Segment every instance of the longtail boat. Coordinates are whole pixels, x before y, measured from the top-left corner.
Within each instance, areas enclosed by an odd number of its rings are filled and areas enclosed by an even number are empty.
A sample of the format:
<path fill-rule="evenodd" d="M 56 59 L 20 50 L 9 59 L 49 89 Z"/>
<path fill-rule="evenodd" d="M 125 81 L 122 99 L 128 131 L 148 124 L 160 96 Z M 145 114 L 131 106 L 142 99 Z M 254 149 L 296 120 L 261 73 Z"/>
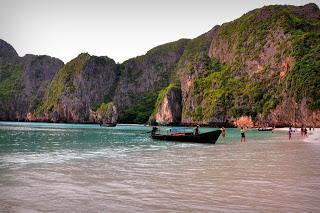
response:
<path fill-rule="evenodd" d="M 189 133 L 178 132 L 170 134 L 160 134 L 154 131 L 151 132 L 151 135 L 152 139 L 168 141 L 181 142 L 185 142 L 204 143 L 208 143 L 215 144 L 219 137 L 221 133 L 221 130 L 214 130 L 216 131 L 212 131 L 204 133 L 199 134 Z"/>
<path fill-rule="evenodd" d="M 271 127 L 267 127 L 265 128 L 258 128 L 258 131 L 272 131 L 275 129 Z"/>
<path fill-rule="evenodd" d="M 100 126 L 103 127 L 114 127 L 118 124 L 116 123 L 101 123 Z"/>

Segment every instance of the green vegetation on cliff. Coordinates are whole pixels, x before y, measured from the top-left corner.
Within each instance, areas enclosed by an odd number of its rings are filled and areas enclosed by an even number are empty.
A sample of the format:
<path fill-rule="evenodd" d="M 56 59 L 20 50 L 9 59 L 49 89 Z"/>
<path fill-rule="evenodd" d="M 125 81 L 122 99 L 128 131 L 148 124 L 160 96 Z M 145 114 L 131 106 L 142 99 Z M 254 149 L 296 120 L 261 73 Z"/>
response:
<path fill-rule="evenodd" d="M 120 107 L 124 108 L 120 113 L 119 122 L 126 123 L 146 123 L 154 111 L 157 98 L 159 93 L 162 94 L 164 89 L 170 84 L 179 84 L 179 80 L 177 76 L 176 69 L 177 63 L 184 52 L 185 48 L 189 41 L 188 39 L 180 39 L 180 40 L 162 45 L 161 45 L 150 50 L 144 55 L 129 60 L 120 65 L 121 75 L 119 82 L 125 82 L 125 88 L 130 103 Z"/>
<path fill-rule="evenodd" d="M 278 104 L 281 97 L 277 97 L 279 86 L 275 86 L 277 83 L 277 79 L 269 78 L 257 78 L 253 77 L 251 78 L 246 76 L 238 77 L 233 74 L 230 66 L 218 63 L 216 59 L 208 60 L 208 65 L 205 70 L 204 76 L 195 80 L 194 85 L 193 94 L 197 103 L 197 107 L 194 112 L 191 112 L 191 116 L 197 121 L 204 120 L 202 119 L 209 120 L 214 115 L 220 114 L 225 117 L 227 115 L 235 117 L 239 117 L 243 115 L 249 115 L 254 117 L 259 113 L 266 114 Z"/>
<path fill-rule="evenodd" d="M 198 60 L 192 55 L 188 55 L 187 62 L 182 69 L 190 73 L 194 73 L 191 100 L 187 103 L 192 103 L 191 107 L 184 107 L 183 115 L 191 117 L 193 121 L 209 121 L 213 118 L 218 118 L 222 123 L 227 118 L 249 115 L 254 118 L 259 114 L 265 117 L 280 104 L 284 96 L 293 94 L 299 103 L 304 97 L 308 99 L 307 105 L 313 109 L 320 109 L 320 59 L 319 19 L 310 21 L 306 18 L 301 18 L 295 7 L 279 6 L 268 6 L 252 11 L 232 22 L 224 24 L 219 28 L 217 37 L 212 48 L 220 48 L 216 53 L 218 58 L 227 59 L 228 64 L 220 64 L 218 60 L 203 57 Z M 293 66 L 288 70 L 284 70 L 288 59 L 293 61 Z M 283 79 L 283 72 L 287 73 Z"/>
<path fill-rule="evenodd" d="M 102 103 L 98 109 L 97 108 L 97 112 L 104 114 L 106 114 L 108 112 L 110 105 L 111 107 L 112 102 L 108 102 L 110 103 Z"/>
<path fill-rule="evenodd" d="M 21 76 L 23 68 L 23 66 L 21 65 L 17 65 L 10 64 L 6 65 L 0 66 L 0 98 L 2 101 L 6 101 L 12 98 L 13 95 L 17 93 L 21 84 L 19 83 Z"/>
<path fill-rule="evenodd" d="M 72 93 L 77 89 L 75 84 L 74 83 L 74 77 L 83 70 L 87 63 L 90 58 L 89 54 L 85 53 L 81 54 L 76 58 L 69 62 L 58 71 L 51 83 L 50 86 L 47 98 L 43 104 L 36 110 L 40 112 L 45 111 L 51 111 L 55 104 L 59 103 L 59 99 L 63 93 Z"/>
<path fill-rule="evenodd" d="M 189 41 L 184 51 L 184 52 L 179 61 L 176 68 L 177 74 L 180 78 L 181 82 L 181 86 L 182 88 L 186 86 L 184 80 L 186 76 L 190 77 L 195 74 L 199 78 L 207 73 L 208 57 L 208 52 L 212 39 L 210 35 L 211 32 L 209 32 L 199 36 L 196 38 Z M 183 100 L 182 107 L 182 114 L 185 116 L 190 116 L 196 121 L 200 121 L 204 117 L 203 112 L 203 108 L 199 104 L 194 111 L 190 105 L 189 100 Z M 198 105 L 201 101 L 200 100 L 204 96 L 196 96 Z M 198 82 L 198 86 L 202 83 Z M 191 94 L 194 95 L 195 93 Z"/>
<path fill-rule="evenodd" d="M 310 103 L 309 105 L 311 109 L 320 109 L 320 21 L 313 23 L 308 22 L 302 19 L 296 17 L 292 17 L 290 24 L 290 31 L 292 35 L 293 51 L 291 55 L 295 58 L 296 62 L 293 68 L 288 76 L 289 87 L 294 94 L 296 101 L 300 102 L 304 97 L 307 98 Z"/>
<path fill-rule="evenodd" d="M 191 69 L 193 65 L 198 63 L 199 62 L 204 58 L 206 58 L 208 50 L 210 45 L 211 39 L 208 35 L 209 34 L 205 33 L 191 40 L 187 43 L 187 45 L 184 50 L 183 54 L 180 59 L 177 65 L 177 70 L 180 70 L 180 73 L 177 74 L 185 74 L 186 71 Z"/>
<path fill-rule="evenodd" d="M 228 66 L 219 64 L 216 60 L 212 60 L 209 64 L 203 77 L 199 77 L 199 78 L 195 80 L 194 85 L 193 95 L 194 95 L 198 106 L 195 111 L 191 114 L 193 118 L 197 120 L 208 119 L 212 116 L 213 112 L 217 106 L 223 104 L 223 105 L 227 104 L 226 99 L 230 97 L 226 94 L 229 93 L 233 95 L 233 91 L 230 87 L 229 81 L 234 80 L 230 78 L 230 69 Z"/>
<path fill-rule="evenodd" d="M 176 41 L 167 43 L 153 48 L 147 52 L 146 56 L 153 54 L 161 55 L 165 55 L 169 53 L 169 52 L 173 52 L 179 49 L 184 49 L 185 45 L 191 40 L 188 39 L 181 39 Z"/>
<path fill-rule="evenodd" d="M 297 101 L 301 101 L 303 97 L 310 98 L 311 103 L 310 104 L 311 109 L 320 109 L 320 33 L 316 33 L 312 34 L 307 34 L 300 39 L 297 43 L 295 51 L 295 56 L 297 61 L 295 65 L 288 78 L 289 82 L 291 82 L 291 87 L 294 92 Z"/>
<path fill-rule="evenodd" d="M 286 7 L 277 5 L 273 6 L 266 6 L 260 9 L 254 10 L 231 22 L 222 25 L 219 31 L 219 35 L 224 39 L 230 42 L 230 44 L 234 44 L 234 46 L 230 45 L 229 44 L 229 48 L 234 48 L 235 46 L 236 53 L 240 54 L 249 59 L 257 57 L 259 52 L 267 42 L 267 37 L 270 36 L 270 33 L 275 32 L 277 28 L 281 28 L 286 21 L 286 17 L 288 16 L 288 12 Z M 231 49 L 229 49 L 229 51 L 234 51 Z M 240 59 L 237 57 L 236 61 Z M 238 63 L 242 61 L 238 61 Z"/>
<path fill-rule="evenodd" d="M 130 59 L 119 65 L 110 60 L 106 60 L 101 57 L 94 58 L 87 54 L 81 54 L 61 68 L 56 74 L 47 90 L 46 99 L 42 102 L 44 89 L 39 93 L 32 94 L 30 107 L 37 108 L 36 112 L 52 112 L 55 107 L 63 110 L 55 114 L 65 114 L 68 120 L 71 114 L 77 117 L 89 116 L 89 109 L 103 113 L 110 108 L 109 102 L 114 101 L 120 117 L 119 122 L 132 123 L 145 123 L 151 114 L 156 113 L 168 92 L 177 87 L 181 88 L 182 102 L 183 122 L 222 122 L 244 115 L 248 115 L 258 119 L 273 119 L 280 115 L 286 103 L 293 103 L 297 109 L 300 103 L 306 100 L 306 106 L 313 110 L 320 109 L 320 30 L 319 9 L 314 3 L 301 7 L 272 5 L 251 11 L 236 20 L 214 28 L 210 31 L 191 40 L 183 39 L 156 47 L 148 51 L 145 55 Z M 19 91 L 21 84 L 23 66 L 17 65 L 0 65 L 0 100 L 19 99 Z M 114 81 L 98 81 L 102 79 L 107 79 L 111 76 L 106 70 L 116 72 Z M 65 108 L 77 108 L 71 113 L 65 113 Z M 104 69 L 109 62 L 115 65 Z M 61 99 L 64 102 L 60 108 Z M 29 89 L 29 83 L 25 88 Z M 100 76 L 105 74 L 104 78 Z"/>
<path fill-rule="evenodd" d="M 116 108 L 113 102 L 108 102 L 110 103 L 102 103 L 99 108 L 98 108 L 96 112 L 98 113 L 98 117 L 100 120 L 101 121 L 111 123 L 117 122 L 117 115 Z"/>
<path fill-rule="evenodd" d="M 266 43 L 271 40 L 280 40 L 273 33 L 280 29 L 284 32 L 288 39 L 280 47 L 275 57 L 286 56 L 291 56 L 295 59 L 295 63 L 293 67 L 286 78 L 290 91 L 294 93 L 294 97 L 298 103 L 305 97 L 310 101 L 309 107 L 313 109 L 320 109 L 320 76 L 319 72 L 320 68 L 320 20 L 303 18 L 294 12 L 295 8 L 290 6 L 283 6 L 275 5 L 273 6 L 267 6 L 250 12 L 235 21 L 222 25 L 219 33 L 221 37 L 230 43 L 234 43 L 236 48 L 235 57 L 231 66 L 231 70 L 235 71 L 239 71 L 243 65 L 244 60 L 255 59 L 259 54 Z M 255 108 L 257 112 L 263 112 L 265 115 L 279 103 L 279 98 L 274 98 L 277 96 L 282 96 L 279 86 L 275 86 L 274 83 L 277 79 L 272 79 L 277 77 L 273 74 L 272 77 L 261 82 L 254 86 L 254 103 L 259 102 L 265 104 L 257 104 Z M 259 91 L 266 91 L 270 86 L 276 87 L 269 96 L 268 91 L 263 97 Z M 260 97 L 264 101 L 258 100 Z M 278 92 L 276 96 L 275 91 Z M 231 44 L 229 47 L 233 47 Z"/>
<path fill-rule="evenodd" d="M 153 114 L 157 113 L 158 110 L 166 95 L 166 93 L 167 95 L 169 91 L 175 87 L 177 87 L 172 83 L 170 83 L 167 87 L 163 88 L 159 93 L 157 99 L 155 103 L 154 109 L 152 114 L 155 115 Z"/>
<path fill-rule="evenodd" d="M 123 115 L 119 118 L 119 122 L 122 123 L 146 123 L 148 120 L 154 109 L 155 102 L 157 97 L 157 93 L 149 92 L 142 96 L 139 96 L 132 93 L 128 95 L 133 102 L 133 104 L 132 105 L 127 107 L 122 111 Z"/>

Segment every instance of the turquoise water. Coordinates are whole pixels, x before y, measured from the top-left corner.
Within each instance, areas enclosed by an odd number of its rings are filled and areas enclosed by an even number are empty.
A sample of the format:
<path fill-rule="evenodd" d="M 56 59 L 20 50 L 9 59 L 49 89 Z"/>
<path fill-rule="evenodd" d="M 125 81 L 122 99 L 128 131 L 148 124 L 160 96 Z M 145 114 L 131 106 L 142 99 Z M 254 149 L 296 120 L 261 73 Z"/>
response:
<path fill-rule="evenodd" d="M 45 211 L 60 212 L 152 212 L 157 211 L 166 212 L 171 211 L 178 212 L 195 211 L 236 212 L 240 211 L 251 212 L 261 211 L 266 212 L 274 211 L 295 212 L 319 212 L 320 182 L 320 147 L 317 142 L 307 143 L 296 140 L 288 143 L 285 131 L 268 132 L 247 131 L 247 143 L 240 143 L 240 134 L 238 129 L 227 129 L 227 136 L 224 140 L 220 137 L 216 145 L 208 144 L 177 143 L 152 140 L 146 132 L 151 130 L 151 127 L 141 126 L 120 126 L 108 128 L 92 125 L 33 123 L 0 122 L 0 212 L 41 212 Z M 200 128 L 201 132 L 210 131 L 212 128 Z M 299 139 L 297 134 L 294 139 Z"/>
<path fill-rule="evenodd" d="M 42 123 L 28 123 L 6 122 L 0 122 L 0 157 L 2 157 L 2 161 L 0 161 L 0 168 L 9 166 L 13 164 L 40 162 L 60 162 L 65 160 L 87 158 L 108 155 L 112 156 L 119 154 L 151 149 L 156 150 L 175 146 L 180 147 L 199 146 L 199 144 L 178 143 L 152 140 L 148 132 L 153 128 L 148 126 L 141 126 L 119 125 L 115 127 L 100 127 L 99 125 L 85 124 L 64 124 Z M 270 137 L 278 137 L 284 134 L 279 132 L 273 134 L 270 132 L 259 132 L 255 130 L 251 130 L 246 133 L 247 141 L 255 141 L 270 140 Z M 227 138 L 220 137 L 216 144 L 234 144 L 239 142 L 240 138 L 239 129 L 227 129 Z M 201 133 L 217 129 L 215 128 L 200 128 Z M 192 128 L 181 128 L 182 131 L 192 131 Z M 161 130 L 165 133 L 168 128 L 162 126 Z"/>
<path fill-rule="evenodd" d="M 147 133 L 152 128 L 147 126 L 137 126 L 119 125 L 115 127 L 101 127 L 98 125 L 74 124 L 31 123 L 0 122 L 0 153 L 48 153 L 57 151 L 68 150 L 80 152 L 85 151 L 96 151 L 107 148 L 108 149 L 125 148 L 126 150 L 150 147 L 153 146 L 162 147 L 180 145 L 172 142 L 161 142 L 152 140 Z M 277 132 L 273 134 L 270 132 L 259 132 L 255 130 L 251 130 L 246 133 L 248 141 L 256 141 L 268 139 L 271 137 L 283 136 L 284 132 Z M 239 129 L 227 129 L 227 136 L 224 140 L 221 136 L 217 143 L 219 144 L 238 143 L 240 139 Z M 214 130 L 216 128 L 201 128 L 200 131 L 203 132 Z M 186 131 L 192 131 L 192 128 L 186 128 Z M 165 133 L 167 128 L 163 127 L 162 129 Z"/>

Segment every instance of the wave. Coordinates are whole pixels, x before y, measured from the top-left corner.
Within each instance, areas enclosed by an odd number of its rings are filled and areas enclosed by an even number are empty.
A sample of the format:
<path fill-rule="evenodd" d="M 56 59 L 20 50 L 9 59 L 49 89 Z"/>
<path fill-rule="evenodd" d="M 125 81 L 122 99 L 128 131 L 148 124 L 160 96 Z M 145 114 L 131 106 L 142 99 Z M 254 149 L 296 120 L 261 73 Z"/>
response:
<path fill-rule="evenodd" d="M 306 142 L 315 143 L 319 143 L 320 141 L 320 129 L 316 128 L 318 129 L 314 129 L 316 130 L 310 132 L 308 136 L 309 137 L 307 137 L 303 140 Z"/>

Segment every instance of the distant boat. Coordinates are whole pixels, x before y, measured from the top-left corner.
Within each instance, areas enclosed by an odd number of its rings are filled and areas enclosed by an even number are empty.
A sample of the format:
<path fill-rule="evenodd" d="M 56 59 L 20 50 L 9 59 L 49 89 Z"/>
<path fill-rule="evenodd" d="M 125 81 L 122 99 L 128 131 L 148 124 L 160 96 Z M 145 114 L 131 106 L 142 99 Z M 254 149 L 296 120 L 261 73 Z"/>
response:
<path fill-rule="evenodd" d="M 116 123 L 101 123 L 100 126 L 105 127 L 114 127 L 118 124 Z"/>
<path fill-rule="evenodd" d="M 189 133 L 177 132 L 170 134 L 160 134 L 155 132 L 151 134 L 152 139 L 159 140 L 169 141 L 180 142 L 185 142 L 204 143 L 208 143 L 215 144 L 221 133 L 221 130 L 217 130 L 209 132 L 198 134 Z"/>
<path fill-rule="evenodd" d="M 271 131 L 275 128 L 269 127 L 265 127 L 267 128 L 258 128 L 258 131 Z"/>

